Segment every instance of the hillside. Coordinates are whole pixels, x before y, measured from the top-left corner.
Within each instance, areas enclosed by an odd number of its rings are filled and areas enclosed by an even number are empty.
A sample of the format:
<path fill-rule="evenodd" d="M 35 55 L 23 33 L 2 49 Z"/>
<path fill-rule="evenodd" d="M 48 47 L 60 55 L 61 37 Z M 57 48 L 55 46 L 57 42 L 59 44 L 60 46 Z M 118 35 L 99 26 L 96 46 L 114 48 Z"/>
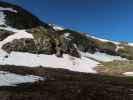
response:
<path fill-rule="evenodd" d="M 28 11 L 16 5 L 3 2 L 0 2 L 0 100 L 44 100 L 45 98 L 48 100 L 107 100 L 106 97 L 109 100 L 132 100 L 132 84 L 133 82 L 132 77 L 127 76 L 133 76 L 133 67 L 132 69 L 133 61 L 133 47 L 132 43 L 109 41 L 111 40 L 102 39 L 92 36 L 88 33 L 80 32 L 53 24 L 42 22 L 39 18 L 32 14 Z"/>

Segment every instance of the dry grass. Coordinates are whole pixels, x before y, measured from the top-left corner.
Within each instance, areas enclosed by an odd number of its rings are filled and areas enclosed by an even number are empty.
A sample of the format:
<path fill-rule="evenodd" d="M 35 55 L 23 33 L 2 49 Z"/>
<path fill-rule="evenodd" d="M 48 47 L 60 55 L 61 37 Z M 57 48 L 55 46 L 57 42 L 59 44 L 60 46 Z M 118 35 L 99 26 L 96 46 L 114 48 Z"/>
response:
<path fill-rule="evenodd" d="M 119 61 L 105 62 L 102 63 L 103 66 L 97 66 L 96 70 L 100 73 L 103 74 L 111 75 L 122 76 L 122 75 L 124 72 L 128 72 L 131 71 L 129 72 L 133 71 L 133 61 L 131 60 L 129 61 Z"/>

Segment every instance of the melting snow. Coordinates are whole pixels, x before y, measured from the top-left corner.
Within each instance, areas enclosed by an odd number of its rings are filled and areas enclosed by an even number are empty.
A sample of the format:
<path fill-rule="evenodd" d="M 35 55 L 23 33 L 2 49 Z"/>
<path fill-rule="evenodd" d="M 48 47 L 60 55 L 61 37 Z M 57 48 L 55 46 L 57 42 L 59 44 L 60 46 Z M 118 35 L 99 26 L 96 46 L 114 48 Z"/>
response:
<path fill-rule="evenodd" d="M 123 49 L 125 47 L 117 45 L 116 50 L 115 48 L 116 53 L 119 49 Z"/>
<path fill-rule="evenodd" d="M 106 62 L 116 60 L 126 60 L 126 59 L 119 56 L 115 56 L 109 55 L 105 53 L 104 53 L 97 52 L 93 54 L 89 53 L 82 53 L 83 55 L 89 58 L 92 58 L 97 60 L 100 61 Z"/>
<path fill-rule="evenodd" d="M 92 60 L 85 57 L 79 58 L 73 57 L 66 54 L 61 58 L 57 57 L 54 55 L 50 55 L 40 54 L 40 55 L 28 53 L 16 52 L 11 52 L 11 53 L 9 56 L 4 50 L 0 49 L 0 64 L 5 65 L 5 64 L 14 65 L 19 65 L 35 67 L 36 66 L 40 66 L 56 68 L 61 68 L 68 69 L 73 71 L 86 72 L 95 73 L 97 72 L 93 69 L 98 65 L 96 64 L 100 64 L 97 62 Z M 8 37 L 4 40 L 0 42 L 0 47 L 1 49 L 3 45 L 14 40 L 14 39 L 29 38 L 33 38 L 32 34 L 28 33 L 24 30 L 19 30 L 9 27 L 3 28 L 5 27 L 0 27 L 0 29 L 2 29 L 14 32 L 15 34 L 12 35 Z M 5 58 L 6 55 L 8 55 L 8 58 Z M 69 35 L 67 32 L 67 36 Z"/>
<path fill-rule="evenodd" d="M 40 66 L 46 67 L 57 68 L 61 68 L 68 69 L 74 71 L 95 73 L 97 72 L 93 69 L 98 65 L 96 64 L 100 64 L 97 62 L 92 60 L 85 57 L 79 58 L 73 57 L 66 54 L 61 58 L 57 57 L 54 55 L 50 55 L 40 54 L 40 55 L 28 53 L 15 52 L 11 52 L 11 53 L 8 58 L 4 58 L 0 60 L 0 64 L 5 65 L 5 64 L 14 65 L 20 65 L 33 67 Z"/>
<path fill-rule="evenodd" d="M 64 28 L 54 24 L 50 24 L 48 25 L 52 26 L 55 31 L 60 31 L 64 30 Z"/>
<path fill-rule="evenodd" d="M 3 60 L 3 56 L 4 58 L 7 54 L 8 55 L 2 48 L 3 45 L 9 42 L 11 42 L 15 39 L 28 38 L 33 38 L 32 34 L 29 33 L 24 30 L 18 30 L 14 28 L 8 27 L 0 27 L 0 29 L 4 29 L 5 30 L 15 32 L 13 33 L 15 34 L 11 35 L 2 41 L 0 43 L 0 61 Z"/>
<path fill-rule="evenodd" d="M 133 76 L 133 72 L 127 72 L 123 73 L 123 75 L 128 76 Z"/>
<path fill-rule="evenodd" d="M 5 21 L 6 14 L 5 16 L 4 11 L 9 11 L 15 13 L 17 13 L 17 11 L 12 8 L 8 8 L 0 7 L 0 25 L 5 25 L 6 19 Z"/>
<path fill-rule="evenodd" d="M 87 36 L 92 38 L 95 39 L 99 40 L 103 42 L 111 42 L 118 45 L 119 44 L 121 43 L 113 41 L 100 38 L 93 36 L 91 36 L 87 34 Z"/>
<path fill-rule="evenodd" d="M 4 25 L 5 23 L 5 17 L 4 12 L 0 12 L 0 25 Z"/>
<path fill-rule="evenodd" d="M 70 35 L 70 33 L 64 33 L 65 38 L 66 37 L 69 37 Z"/>
<path fill-rule="evenodd" d="M 133 43 L 128 43 L 128 45 L 133 46 Z"/>
<path fill-rule="evenodd" d="M 13 86 L 17 84 L 23 83 L 27 83 L 31 82 L 29 83 L 34 82 L 39 80 L 43 80 L 43 78 L 41 77 L 30 75 L 25 75 L 27 76 L 15 74 L 3 71 L 0 71 L 0 86 Z"/>
<path fill-rule="evenodd" d="M 3 11 L 7 11 L 15 13 L 17 13 L 17 10 L 15 10 L 12 8 L 8 8 L 0 7 L 0 12 Z"/>

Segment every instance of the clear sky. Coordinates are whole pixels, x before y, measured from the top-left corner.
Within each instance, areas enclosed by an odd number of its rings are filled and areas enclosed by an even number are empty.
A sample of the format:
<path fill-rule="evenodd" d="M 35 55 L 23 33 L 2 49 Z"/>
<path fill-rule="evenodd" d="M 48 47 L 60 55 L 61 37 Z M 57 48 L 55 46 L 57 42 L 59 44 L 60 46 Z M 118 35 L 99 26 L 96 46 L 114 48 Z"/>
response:
<path fill-rule="evenodd" d="M 30 11 L 37 16 L 42 20 L 46 22 L 53 23 L 69 28 L 71 28 L 80 31 L 90 33 L 96 36 L 112 40 L 117 40 L 115 41 L 123 40 L 131 42 L 133 42 L 133 0 L 2 0 L 0 1 L 5 1 L 13 3 L 20 5 Z"/>

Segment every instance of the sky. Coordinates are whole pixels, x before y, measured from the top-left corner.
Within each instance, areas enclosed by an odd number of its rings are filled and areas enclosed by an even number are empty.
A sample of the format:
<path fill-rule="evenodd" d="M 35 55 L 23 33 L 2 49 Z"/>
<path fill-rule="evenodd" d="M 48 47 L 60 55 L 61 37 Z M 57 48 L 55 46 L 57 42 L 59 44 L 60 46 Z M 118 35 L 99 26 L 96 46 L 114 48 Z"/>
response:
<path fill-rule="evenodd" d="M 0 1 L 4 1 L 20 5 L 21 6 L 34 14 L 39 17 L 42 21 L 55 24 L 83 32 L 89 33 L 93 35 L 98 37 L 116 41 L 124 41 L 133 42 L 133 0 L 0 0 Z"/>

